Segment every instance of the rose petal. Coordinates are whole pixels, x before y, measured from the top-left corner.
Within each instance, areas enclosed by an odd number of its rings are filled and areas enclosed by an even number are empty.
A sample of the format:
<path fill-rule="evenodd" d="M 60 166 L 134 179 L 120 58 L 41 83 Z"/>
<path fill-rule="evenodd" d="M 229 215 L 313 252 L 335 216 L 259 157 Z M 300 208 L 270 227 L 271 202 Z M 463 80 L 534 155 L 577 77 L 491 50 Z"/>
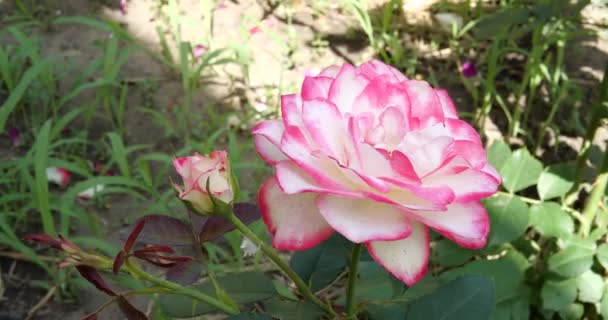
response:
<path fill-rule="evenodd" d="M 458 114 L 455 106 L 447 91 L 443 89 L 435 89 L 435 92 L 439 100 L 443 113 L 447 119 L 448 118 L 458 119 Z"/>
<path fill-rule="evenodd" d="M 368 79 L 371 80 L 381 75 L 388 75 L 391 82 L 396 83 L 405 81 L 407 79 L 400 71 L 389 65 L 385 64 L 378 60 L 373 59 L 359 66 L 356 71 L 358 75 L 362 75 Z"/>
<path fill-rule="evenodd" d="M 291 195 L 287 195 L 280 189 L 276 179 L 274 177 L 267 180 L 260 189 L 258 200 L 263 219 L 273 237 L 273 246 L 278 249 L 287 250 L 306 250 L 319 244 L 328 238 L 334 231 L 319 213 L 314 203 L 316 196 L 314 193 L 306 193 Z"/>
<path fill-rule="evenodd" d="M 329 156 L 336 159 L 343 164 L 347 162 L 347 154 L 349 146 L 347 143 L 345 125 L 339 110 L 336 106 L 329 102 L 321 100 L 303 101 L 303 110 L 302 117 L 307 130 L 314 141 L 325 155 Z"/>
<path fill-rule="evenodd" d="M 404 239 L 393 241 L 372 241 L 367 243 L 366 246 L 371 256 L 385 269 L 399 279 L 403 281 L 410 286 L 417 282 L 426 274 L 429 256 L 429 234 L 427 228 L 422 224 L 411 220 L 411 228 L 412 232 L 410 236 Z"/>
<path fill-rule="evenodd" d="M 463 202 L 476 201 L 482 198 L 494 194 L 497 190 L 499 182 L 495 177 L 485 172 L 474 169 L 462 156 L 456 156 L 449 160 L 439 169 L 423 179 L 424 186 L 448 186 L 455 192 L 455 202 Z"/>
<path fill-rule="evenodd" d="M 411 211 L 407 213 L 411 218 L 419 221 L 432 228 L 447 238 L 468 249 L 478 249 L 483 247 L 486 243 L 490 228 L 488 216 L 484 207 L 478 202 L 470 202 L 468 203 L 457 203 L 449 205 L 446 212 L 430 211 Z"/>
<path fill-rule="evenodd" d="M 368 81 L 362 76 L 357 76 L 354 67 L 348 64 L 344 64 L 337 75 L 329 90 L 329 100 L 335 104 L 343 115 L 352 111 L 354 99 L 360 94 L 368 83 Z"/>
<path fill-rule="evenodd" d="M 279 120 L 269 120 L 262 122 L 255 127 L 252 132 L 254 135 L 254 143 L 256 150 L 264 160 L 270 164 L 274 164 L 280 161 L 288 159 L 284 153 L 279 149 L 281 140 L 284 130 L 284 124 Z"/>
<path fill-rule="evenodd" d="M 301 96 L 303 100 L 323 99 L 327 99 L 330 87 L 334 79 L 329 77 L 318 76 L 320 77 L 306 77 L 303 82 L 301 92 Z"/>
<path fill-rule="evenodd" d="M 440 100 L 434 90 L 427 82 L 414 80 L 409 80 L 402 83 L 407 88 L 407 92 L 411 105 L 411 116 L 418 118 L 421 122 L 422 127 L 434 124 L 438 122 L 443 122 L 444 116 Z"/>
<path fill-rule="evenodd" d="M 287 160 L 277 163 L 275 167 L 276 171 L 276 178 L 282 191 L 287 194 L 296 194 L 306 192 L 327 193 L 350 197 L 360 197 L 361 195 L 352 192 L 348 192 L 340 189 L 330 189 L 322 187 L 315 182 L 309 175 L 292 161 Z"/>
<path fill-rule="evenodd" d="M 308 142 L 301 129 L 297 127 L 289 126 L 285 130 L 281 144 L 281 150 L 304 171 L 313 178 L 316 183 L 325 188 L 347 191 L 353 188 L 353 181 L 346 177 L 344 171 L 339 167 L 335 161 L 326 156 L 312 153 Z"/>
<path fill-rule="evenodd" d="M 359 243 L 375 240 L 393 240 L 402 239 L 410 235 L 411 231 L 410 225 L 408 219 L 397 209 L 390 205 L 367 199 L 352 199 L 327 195 L 319 195 L 316 201 L 316 204 L 321 214 L 332 227 L 352 242 Z"/>

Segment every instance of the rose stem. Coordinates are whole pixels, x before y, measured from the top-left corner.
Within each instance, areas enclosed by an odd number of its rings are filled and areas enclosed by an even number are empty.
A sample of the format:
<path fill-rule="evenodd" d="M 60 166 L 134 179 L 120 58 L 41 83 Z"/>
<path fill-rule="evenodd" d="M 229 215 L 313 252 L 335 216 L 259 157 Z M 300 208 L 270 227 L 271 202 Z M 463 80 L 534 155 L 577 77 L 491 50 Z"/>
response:
<path fill-rule="evenodd" d="M 263 253 L 271 259 L 294 283 L 302 295 L 318 306 L 333 317 L 337 316 L 335 313 L 330 307 L 315 296 L 307 285 L 298 274 L 293 271 L 289 266 L 278 254 L 275 250 L 263 241 L 252 231 L 233 213 L 227 217 L 243 235 L 250 239 L 251 241 L 261 249 Z"/>
<path fill-rule="evenodd" d="M 356 319 L 356 314 L 355 291 L 356 283 L 358 272 L 358 266 L 362 250 L 362 244 L 357 244 L 353 248 L 349 270 L 349 277 L 347 291 L 347 301 L 346 303 L 347 319 Z"/>

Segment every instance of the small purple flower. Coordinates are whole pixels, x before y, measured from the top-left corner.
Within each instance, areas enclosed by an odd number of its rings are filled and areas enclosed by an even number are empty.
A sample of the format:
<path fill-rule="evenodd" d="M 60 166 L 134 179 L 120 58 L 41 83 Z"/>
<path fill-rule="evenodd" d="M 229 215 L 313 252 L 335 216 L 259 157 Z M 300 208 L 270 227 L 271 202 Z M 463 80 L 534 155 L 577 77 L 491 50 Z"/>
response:
<path fill-rule="evenodd" d="M 193 54 L 194 58 L 199 58 L 204 53 L 208 50 L 208 47 L 204 46 L 206 45 L 198 44 L 193 49 Z"/>
<path fill-rule="evenodd" d="M 462 65 L 462 71 L 461 69 L 463 76 L 464 76 L 468 78 L 476 77 L 478 74 L 478 72 L 473 62 L 469 61 L 465 61 Z"/>
<path fill-rule="evenodd" d="M 20 143 L 20 132 L 18 128 L 16 126 L 9 131 L 9 136 L 12 142 L 12 145 L 15 147 L 19 145 Z"/>
<path fill-rule="evenodd" d="M 123 15 L 126 14 L 126 10 L 127 0 L 120 0 L 119 7 L 120 5 L 120 9 Z"/>

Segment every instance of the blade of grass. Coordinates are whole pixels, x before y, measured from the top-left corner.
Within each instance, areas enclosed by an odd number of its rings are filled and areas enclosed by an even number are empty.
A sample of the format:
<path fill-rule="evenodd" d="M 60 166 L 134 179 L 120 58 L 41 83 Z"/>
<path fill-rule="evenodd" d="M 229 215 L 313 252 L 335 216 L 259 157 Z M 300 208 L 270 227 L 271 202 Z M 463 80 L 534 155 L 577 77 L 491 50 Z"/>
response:
<path fill-rule="evenodd" d="M 44 232 L 49 235 L 54 236 L 56 235 L 56 231 L 53 218 L 49 206 L 49 194 L 47 177 L 46 173 L 49 149 L 49 139 L 52 120 L 47 120 L 38 134 L 34 147 L 34 169 L 35 175 L 34 184 L 34 193 L 36 196 L 37 205 L 40 212 Z"/>
<path fill-rule="evenodd" d="M 2 105 L 0 108 L 0 134 L 4 133 L 5 129 L 5 125 L 7 120 L 9 116 L 20 101 L 24 94 L 26 90 L 30 85 L 50 64 L 55 57 L 50 56 L 41 61 L 33 66 L 27 70 L 15 88 L 11 93 L 6 101 Z"/>
<path fill-rule="evenodd" d="M 107 134 L 110 141 L 112 153 L 112 157 L 114 161 L 118 166 L 121 173 L 123 175 L 130 178 L 131 176 L 128 163 L 127 154 L 125 147 L 119 135 L 114 132 L 111 132 Z"/>

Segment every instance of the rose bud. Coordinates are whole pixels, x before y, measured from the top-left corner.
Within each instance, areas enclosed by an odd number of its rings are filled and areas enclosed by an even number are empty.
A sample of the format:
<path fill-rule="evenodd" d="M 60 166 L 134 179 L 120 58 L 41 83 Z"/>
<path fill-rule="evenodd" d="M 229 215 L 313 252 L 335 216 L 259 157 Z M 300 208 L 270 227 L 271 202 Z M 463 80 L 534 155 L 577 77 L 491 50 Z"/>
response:
<path fill-rule="evenodd" d="M 216 213 L 216 209 L 217 200 L 227 204 L 231 203 L 234 197 L 234 192 L 233 183 L 230 171 L 228 158 L 226 151 L 216 151 L 211 153 L 208 158 L 197 153 L 193 154 L 195 155 L 174 159 L 174 167 L 183 180 L 184 188 L 182 189 L 176 186 L 180 199 L 187 202 L 197 213 L 205 215 Z"/>

